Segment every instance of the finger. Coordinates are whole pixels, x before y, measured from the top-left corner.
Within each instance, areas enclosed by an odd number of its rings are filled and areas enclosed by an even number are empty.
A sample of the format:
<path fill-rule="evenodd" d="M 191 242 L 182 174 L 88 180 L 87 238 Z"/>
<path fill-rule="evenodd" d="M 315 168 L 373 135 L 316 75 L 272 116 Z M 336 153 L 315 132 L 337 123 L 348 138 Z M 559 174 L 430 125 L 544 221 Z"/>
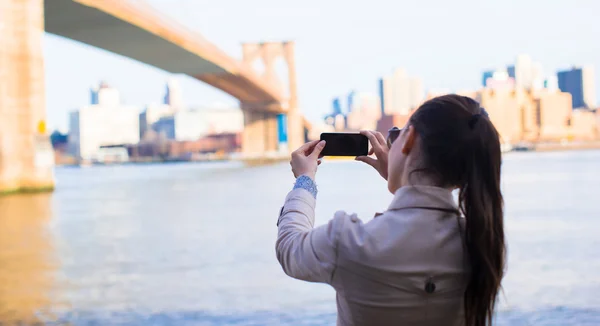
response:
<path fill-rule="evenodd" d="M 371 147 L 368 153 L 369 156 L 374 154 L 374 149 L 375 148 Z"/>
<path fill-rule="evenodd" d="M 361 134 L 367 137 L 372 147 L 373 152 L 376 153 L 382 150 L 382 146 L 374 133 L 370 131 L 361 131 Z"/>
<path fill-rule="evenodd" d="M 304 144 L 295 151 L 294 150 L 293 154 L 305 154 L 306 156 L 306 152 L 316 145 L 319 141 L 317 140 L 309 142 L 308 142 Z"/>
<path fill-rule="evenodd" d="M 320 158 L 317 162 L 318 166 L 319 165 L 323 162 L 322 161 Z"/>
<path fill-rule="evenodd" d="M 381 132 L 375 131 L 363 130 L 365 131 L 361 131 L 360 133 L 368 137 L 368 134 L 370 134 L 374 135 L 379 144 L 383 146 L 387 144 L 387 141 L 385 137 Z"/>
<path fill-rule="evenodd" d="M 306 151 L 304 152 L 305 156 L 307 156 L 311 155 L 320 141 L 318 139 L 317 141 L 313 141 Z"/>
<path fill-rule="evenodd" d="M 326 144 L 327 143 L 323 140 L 324 141 L 319 141 L 315 146 L 310 156 L 315 159 L 318 159 L 322 151 Z"/>
<path fill-rule="evenodd" d="M 355 160 L 363 162 L 375 168 L 376 168 L 377 162 L 377 160 L 373 158 L 366 156 L 359 156 L 355 158 Z"/>
<path fill-rule="evenodd" d="M 374 132 L 379 142 L 382 146 L 387 146 L 387 141 L 383 134 L 380 132 Z"/>

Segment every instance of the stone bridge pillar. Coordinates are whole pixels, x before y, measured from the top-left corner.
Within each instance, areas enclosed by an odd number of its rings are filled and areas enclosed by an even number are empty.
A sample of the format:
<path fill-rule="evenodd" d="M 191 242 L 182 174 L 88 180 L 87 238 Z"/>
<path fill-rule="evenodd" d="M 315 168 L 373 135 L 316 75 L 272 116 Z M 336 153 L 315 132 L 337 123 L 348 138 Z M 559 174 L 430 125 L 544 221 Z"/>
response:
<path fill-rule="evenodd" d="M 0 0 L 0 193 L 19 191 L 49 190 L 54 187 L 53 173 L 54 157 L 45 125 L 46 114 L 45 109 L 45 87 L 42 46 L 44 27 L 44 0 Z"/>
<path fill-rule="evenodd" d="M 242 138 L 242 151 L 245 156 L 251 157 L 266 156 L 271 154 L 275 156 L 278 152 L 278 139 L 277 114 L 274 113 L 258 111 L 249 109 L 244 109 L 244 125 L 245 125 Z"/>
<path fill-rule="evenodd" d="M 243 44 L 243 64 L 251 70 L 255 61 L 260 60 L 265 68 L 261 76 L 265 83 L 273 86 L 281 91 L 280 98 L 280 103 L 270 103 L 266 105 L 256 104 L 241 104 L 245 117 L 245 128 L 242 147 L 243 153 L 248 156 L 257 156 L 274 152 L 282 153 L 279 149 L 277 114 L 286 114 L 287 154 L 299 147 L 304 141 L 304 131 L 303 118 L 299 111 L 298 105 L 296 72 L 293 42 L 268 42 L 264 43 L 249 43 Z M 275 70 L 276 62 L 281 57 L 287 66 L 287 79 L 285 84 L 279 79 Z"/>

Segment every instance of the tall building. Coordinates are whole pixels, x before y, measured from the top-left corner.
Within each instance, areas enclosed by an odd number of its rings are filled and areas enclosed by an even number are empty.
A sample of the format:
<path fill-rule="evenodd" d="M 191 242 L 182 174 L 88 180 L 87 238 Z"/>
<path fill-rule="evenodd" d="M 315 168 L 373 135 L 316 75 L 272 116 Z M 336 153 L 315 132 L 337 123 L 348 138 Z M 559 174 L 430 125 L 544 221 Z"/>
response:
<path fill-rule="evenodd" d="M 552 91 L 542 89 L 536 92 L 530 92 L 522 88 L 511 89 L 507 88 L 496 90 L 487 88 L 478 93 L 478 99 L 482 106 L 488 111 L 490 118 L 500 135 L 503 143 L 515 144 L 524 141 L 559 141 L 568 137 L 570 128 L 568 123 L 572 117 L 571 95 L 568 93 Z M 581 138 L 585 135 L 589 136 L 591 128 L 584 128 L 587 132 L 582 132 L 577 137 Z"/>
<path fill-rule="evenodd" d="M 533 69 L 532 68 L 532 61 L 529 55 L 522 54 L 517 56 L 515 67 L 515 83 L 517 88 L 529 89 L 533 86 L 532 73 Z"/>
<path fill-rule="evenodd" d="M 531 77 L 531 88 L 538 90 L 544 88 L 544 76 L 543 67 L 541 63 L 539 62 L 533 62 L 532 66 Z"/>
<path fill-rule="evenodd" d="M 489 71 L 484 71 L 482 75 L 482 87 L 487 87 L 487 81 L 491 78 L 493 77 L 494 71 L 492 70 L 487 70 Z"/>
<path fill-rule="evenodd" d="M 392 103 L 394 113 L 407 114 L 410 112 L 411 106 L 411 99 L 410 80 L 406 71 L 402 68 L 399 68 L 394 71 L 392 78 L 393 82 L 392 87 Z"/>
<path fill-rule="evenodd" d="M 90 104 L 95 105 L 114 106 L 119 105 L 120 101 L 120 94 L 118 90 L 112 87 L 104 81 L 101 81 L 98 86 L 91 87 L 90 92 Z"/>
<path fill-rule="evenodd" d="M 93 105 L 97 105 L 98 103 L 98 91 L 99 91 L 97 87 L 91 87 L 90 90 L 90 104 Z"/>
<path fill-rule="evenodd" d="M 572 105 L 574 109 L 579 108 L 595 108 L 596 106 L 595 81 L 594 70 L 590 65 L 586 67 L 575 67 L 570 70 L 562 71 L 558 72 L 557 76 L 558 78 L 558 85 L 561 91 L 570 93 L 572 97 Z"/>
<path fill-rule="evenodd" d="M 380 79 L 379 86 L 379 92 L 381 104 L 380 103 L 381 109 L 383 114 L 390 114 L 394 112 L 392 97 L 393 90 L 392 89 L 393 80 L 389 75 Z"/>
<path fill-rule="evenodd" d="M 381 118 L 382 112 L 380 105 L 380 98 L 376 94 L 365 92 L 356 92 L 353 94 L 352 109 L 347 116 L 347 127 L 352 130 L 373 129 L 376 127 L 377 120 Z"/>
<path fill-rule="evenodd" d="M 548 76 L 544 82 L 544 89 L 545 87 L 548 91 L 555 92 L 560 89 L 559 88 L 558 83 L 558 79 L 556 75 L 551 75 L 553 76 Z"/>
<path fill-rule="evenodd" d="M 509 77 L 515 79 L 515 65 L 510 65 L 508 66 L 507 66 L 506 70 L 508 74 Z"/>
<path fill-rule="evenodd" d="M 413 107 L 422 101 L 423 97 L 423 88 L 422 81 L 417 78 L 410 78 L 404 68 L 399 68 L 394 71 L 392 75 L 384 77 L 379 81 L 379 95 L 381 102 L 380 106 L 383 114 L 408 114 Z"/>
<path fill-rule="evenodd" d="M 598 140 L 600 135 L 599 134 L 599 129 L 600 125 L 596 119 L 596 115 L 593 111 L 589 110 L 575 110 L 571 113 L 570 122 L 570 131 L 567 139 L 588 140 Z"/>
<path fill-rule="evenodd" d="M 97 90 L 97 98 L 91 97 L 97 103 L 86 106 L 70 114 L 68 143 L 69 152 L 77 158 L 84 160 L 94 160 L 103 155 L 102 151 L 102 147 L 119 145 L 128 145 L 138 143 L 140 139 L 139 124 L 139 112 L 137 107 L 122 105 L 119 100 L 119 91 L 103 83 Z"/>
<path fill-rule="evenodd" d="M 342 114 L 340 99 L 341 98 L 337 97 L 332 100 L 332 112 L 333 116 L 335 116 L 341 114 Z"/>
<path fill-rule="evenodd" d="M 334 117 L 334 129 L 337 131 L 342 131 L 346 130 L 347 126 L 347 124 L 346 117 L 342 115 L 338 115 Z"/>
<path fill-rule="evenodd" d="M 161 118 L 173 115 L 174 111 L 175 112 L 171 106 L 163 104 L 157 105 L 149 104 L 144 111 L 139 114 L 140 134 L 140 138 L 143 139 L 147 132 L 151 130 L 153 124 Z"/>
<path fill-rule="evenodd" d="M 348 113 L 352 112 L 353 108 L 354 108 L 356 93 L 355 91 L 350 91 L 347 97 L 347 109 L 346 113 Z"/>
<path fill-rule="evenodd" d="M 520 108 L 524 106 L 523 100 L 525 91 L 521 89 L 500 88 L 496 89 L 486 88 L 481 91 L 478 99 L 482 107 L 486 109 L 492 122 L 499 133 L 502 143 L 516 143 L 522 138 L 522 114 Z"/>
<path fill-rule="evenodd" d="M 583 70 L 583 82 L 584 102 L 589 109 L 595 109 L 597 105 L 597 101 L 595 83 L 595 72 L 593 66 L 586 66 Z"/>
<path fill-rule="evenodd" d="M 567 138 L 568 134 L 568 123 L 569 119 L 572 114 L 571 98 L 570 94 L 562 92 L 553 92 L 546 90 L 541 92 L 537 97 L 537 106 L 536 110 L 537 118 L 537 122 L 539 130 L 539 140 L 544 140 L 555 141 Z"/>
<path fill-rule="evenodd" d="M 416 77 L 414 77 L 410 79 L 410 109 L 415 109 L 420 106 L 423 102 L 424 100 L 424 92 L 423 83 L 421 79 Z"/>
<path fill-rule="evenodd" d="M 183 92 L 177 79 L 172 78 L 168 80 L 166 87 L 164 99 L 164 104 L 171 106 L 175 110 L 182 109 L 184 105 L 183 100 Z"/>

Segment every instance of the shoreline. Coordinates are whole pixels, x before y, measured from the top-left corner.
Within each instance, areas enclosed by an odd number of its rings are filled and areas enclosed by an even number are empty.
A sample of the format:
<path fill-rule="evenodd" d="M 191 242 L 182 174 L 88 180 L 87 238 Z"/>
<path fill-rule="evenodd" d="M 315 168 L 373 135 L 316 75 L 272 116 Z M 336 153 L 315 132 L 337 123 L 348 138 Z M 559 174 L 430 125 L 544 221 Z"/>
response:
<path fill-rule="evenodd" d="M 81 164 L 74 163 L 60 164 L 54 165 L 57 167 L 85 167 L 102 166 L 125 165 L 142 165 L 155 164 L 159 165 L 166 164 L 195 163 L 195 164 L 224 162 L 240 162 L 249 167 L 265 166 L 289 161 L 289 156 L 274 156 L 270 157 L 229 158 L 222 158 L 195 160 L 167 160 L 153 159 L 115 163 L 103 163 Z M 592 142 L 583 142 L 560 144 L 562 143 L 545 143 L 531 144 L 525 147 L 516 146 L 511 150 L 502 154 L 522 152 L 552 152 L 600 150 L 600 141 L 594 141 Z M 327 157 L 326 161 L 353 161 L 355 157 Z"/>
<path fill-rule="evenodd" d="M 562 151 L 585 150 L 600 150 L 600 141 L 596 141 L 592 142 L 570 143 L 564 144 L 558 143 L 536 144 L 534 145 L 534 149 L 531 151 L 538 152 L 558 152 Z"/>

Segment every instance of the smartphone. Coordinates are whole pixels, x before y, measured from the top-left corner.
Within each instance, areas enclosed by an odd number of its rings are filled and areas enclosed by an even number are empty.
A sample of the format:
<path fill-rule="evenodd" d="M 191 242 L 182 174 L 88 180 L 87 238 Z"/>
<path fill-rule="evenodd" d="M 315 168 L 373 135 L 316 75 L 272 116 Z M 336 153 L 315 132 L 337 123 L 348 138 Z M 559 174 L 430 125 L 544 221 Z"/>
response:
<path fill-rule="evenodd" d="M 321 154 L 323 156 L 359 156 L 368 155 L 368 139 L 366 136 L 356 133 L 322 133 L 320 136 L 320 140 L 325 140 L 326 144 Z"/>

